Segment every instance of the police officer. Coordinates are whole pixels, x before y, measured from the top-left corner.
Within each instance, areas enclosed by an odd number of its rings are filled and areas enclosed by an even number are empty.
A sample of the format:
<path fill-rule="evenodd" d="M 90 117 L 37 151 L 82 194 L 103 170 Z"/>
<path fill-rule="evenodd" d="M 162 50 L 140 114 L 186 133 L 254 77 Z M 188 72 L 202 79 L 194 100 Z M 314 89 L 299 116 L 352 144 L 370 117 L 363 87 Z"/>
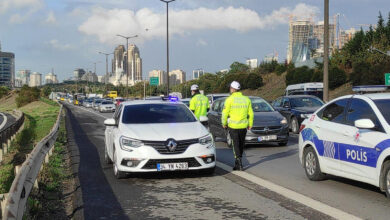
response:
<path fill-rule="evenodd" d="M 198 85 L 195 84 L 191 86 L 191 90 L 192 98 L 190 101 L 190 105 L 189 106 L 190 110 L 192 110 L 199 121 L 200 116 L 207 116 L 207 113 L 209 109 L 209 101 L 207 97 L 201 94 L 200 93 Z"/>
<path fill-rule="evenodd" d="M 251 129 L 253 125 L 253 121 L 254 117 L 253 111 L 250 99 L 242 94 L 239 90 L 240 90 L 240 85 L 237 81 L 233 81 L 230 86 L 230 91 L 231 95 L 225 100 L 224 108 L 222 114 L 222 124 L 225 129 L 227 128 L 233 143 L 233 151 L 235 159 L 235 165 L 233 170 L 243 170 L 242 163 L 242 157 L 245 140 L 247 129 Z"/>

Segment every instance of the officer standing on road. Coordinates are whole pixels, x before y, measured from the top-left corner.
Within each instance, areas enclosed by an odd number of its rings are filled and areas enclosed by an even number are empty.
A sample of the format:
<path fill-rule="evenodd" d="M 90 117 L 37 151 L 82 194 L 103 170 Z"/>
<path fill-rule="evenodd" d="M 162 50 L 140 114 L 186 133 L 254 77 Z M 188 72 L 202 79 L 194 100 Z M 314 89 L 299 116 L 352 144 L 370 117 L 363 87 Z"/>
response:
<path fill-rule="evenodd" d="M 190 101 L 190 103 L 189 107 L 191 111 L 193 111 L 198 120 L 199 120 L 200 116 L 207 116 L 207 113 L 209 109 L 209 101 L 207 97 L 201 94 L 200 93 L 198 85 L 195 84 L 191 86 L 191 90 L 192 98 Z"/>
<path fill-rule="evenodd" d="M 252 129 L 253 123 L 254 115 L 250 99 L 242 94 L 239 90 L 240 90 L 240 85 L 237 81 L 233 81 L 230 86 L 230 91 L 231 95 L 225 100 L 224 108 L 222 114 L 222 119 L 221 117 L 223 127 L 228 129 L 233 145 L 233 151 L 235 159 L 235 165 L 233 170 L 243 170 L 242 163 L 243 148 L 244 148 L 247 129 Z"/>

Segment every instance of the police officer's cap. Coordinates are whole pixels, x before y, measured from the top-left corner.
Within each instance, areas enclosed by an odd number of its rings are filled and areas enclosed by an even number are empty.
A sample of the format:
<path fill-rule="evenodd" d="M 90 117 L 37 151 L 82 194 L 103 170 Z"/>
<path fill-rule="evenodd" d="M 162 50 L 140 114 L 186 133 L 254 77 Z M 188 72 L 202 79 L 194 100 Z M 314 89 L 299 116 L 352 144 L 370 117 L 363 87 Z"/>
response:
<path fill-rule="evenodd" d="M 191 91 L 198 90 L 199 88 L 199 86 L 195 84 L 191 86 Z"/>
<path fill-rule="evenodd" d="M 238 90 L 240 90 L 241 86 L 240 88 L 240 83 L 236 81 L 233 81 L 230 86 L 232 88 Z"/>

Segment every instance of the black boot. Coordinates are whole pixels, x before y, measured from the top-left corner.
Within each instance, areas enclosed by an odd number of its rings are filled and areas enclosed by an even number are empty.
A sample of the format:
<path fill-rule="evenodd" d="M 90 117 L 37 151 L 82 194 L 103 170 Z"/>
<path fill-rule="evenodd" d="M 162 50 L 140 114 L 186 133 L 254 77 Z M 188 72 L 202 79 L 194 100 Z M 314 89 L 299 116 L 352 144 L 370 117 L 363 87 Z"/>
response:
<path fill-rule="evenodd" d="M 237 159 L 238 165 L 238 170 L 243 171 L 242 161 L 241 158 L 239 158 Z"/>
<path fill-rule="evenodd" d="M 237 157 L 235 160 L 235 164 L 233 168 L 233 170 L 239 170 L 239 165 Z"/>

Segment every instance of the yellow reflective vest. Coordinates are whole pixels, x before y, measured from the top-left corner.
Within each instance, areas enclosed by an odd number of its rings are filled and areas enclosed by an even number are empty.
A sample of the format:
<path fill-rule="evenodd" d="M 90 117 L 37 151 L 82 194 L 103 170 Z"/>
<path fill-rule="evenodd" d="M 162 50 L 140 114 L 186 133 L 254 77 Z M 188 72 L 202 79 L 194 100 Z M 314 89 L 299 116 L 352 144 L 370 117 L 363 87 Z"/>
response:
<path fill-rule="evenodd" d="M 209 108 L 209 101 L 207 97 L 201 94 L 197 94 L 190 100 L 190 104 L 189 106 L 190 110 L 194 111 L 194 113 L 198 120 L 199 120 L 200 116 L 207 116 L 207 111 Z"/>
<path fill-rule="evenodd" d="M 225 100 L 224 108 L 222 112 L 222 116 L 221 118 L 223 127 L 227 125 L 233 129 L 242 129 L 253 126 L 254 113 L 253 112 L 251 101 L 247 96 L 243 96 L 241 92 L 235 92 Z"/>

